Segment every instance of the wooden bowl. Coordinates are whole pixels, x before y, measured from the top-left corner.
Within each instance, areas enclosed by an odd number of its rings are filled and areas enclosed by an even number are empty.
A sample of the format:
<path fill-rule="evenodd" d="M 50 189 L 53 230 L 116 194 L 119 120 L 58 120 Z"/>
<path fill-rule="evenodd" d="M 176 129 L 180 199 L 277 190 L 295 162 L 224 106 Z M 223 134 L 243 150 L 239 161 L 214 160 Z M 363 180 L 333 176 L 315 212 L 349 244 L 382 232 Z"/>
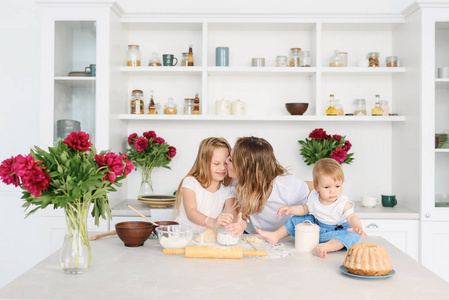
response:
<path fill-rule="evenodd" d="M 136 247 L 143 246 L 145 241 L 149 238 L 155 226 L 148 222 L 138 221 L 127 221 L 125 222 L 121 222 L 116 224 L 115 226 L 117 234 L 127 247 Z"/>
<path fill-rule="evenodd" d="M 302 115 L 307 109 L 309 105 L 309 103 L 285 103 L 286 108 L 288 112 L 292 115 Z"/>
<path fill-rule="evenodd" d="M 159 226 L 168 225 L 179 225 L 179 223 L 174 221 L 158 221 L 154 223 L 158 224 Z M 153 228 L 153 232 L 157 237 L 156 227 Z"/>

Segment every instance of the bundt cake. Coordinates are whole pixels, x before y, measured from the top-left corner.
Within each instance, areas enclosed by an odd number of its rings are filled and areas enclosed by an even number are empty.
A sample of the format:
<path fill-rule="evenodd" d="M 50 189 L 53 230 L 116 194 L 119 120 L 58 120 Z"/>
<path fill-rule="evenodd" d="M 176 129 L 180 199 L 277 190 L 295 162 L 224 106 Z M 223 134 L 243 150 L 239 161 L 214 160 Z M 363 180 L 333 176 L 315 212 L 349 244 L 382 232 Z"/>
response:
<path fill-rule="evenodd" d="M 375 244 L 362 243 L 358 243 L 350 247 L 348 251 L 343 265 L 347 268 L 350 273 L 358 275 L 367 276 L 385 276 L 393 269 L 386 250 L 382 246 Z"/>

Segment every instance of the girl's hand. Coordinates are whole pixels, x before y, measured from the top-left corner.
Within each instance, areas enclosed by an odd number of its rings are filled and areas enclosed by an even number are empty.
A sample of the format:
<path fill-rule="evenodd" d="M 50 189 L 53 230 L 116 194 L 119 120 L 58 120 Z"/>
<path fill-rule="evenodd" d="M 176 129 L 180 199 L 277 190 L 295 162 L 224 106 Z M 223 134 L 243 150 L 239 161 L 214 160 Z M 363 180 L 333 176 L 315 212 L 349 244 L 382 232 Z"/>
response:
<path fill-rule="evenodd" d="M 241 236 L 246 228 L 246 223 L 242 218 L 242 213 L 239 213 L 237 217 L 237 221 L 236 223 L 232 223 L 227 226 L 226 227 L 227 232 L 228 232 L 234 236 Z"/>
<path fill-rule="evenodd" d="M 217 228 L 220 226 L 226 226 L 232 223 L 233 221 L 233 215 L 230 213 L 222 213 L 217 217 L 216 221 L 215 228 Z"/>
<path fill-rule="evenodd" d="M 292 208 L 288 206 L 284 207 L 281 207 L 278 211 L 276 215 L 279 219 L 283 214 L 291 214 L 292 210 Z"/>
<path fill-rule="evenodd" d="M 362 228 L 358 226 L 353 227 L 349 228 L 346 230 L 359 234 L 357 235 L 364 236 L 366 238 L 368 238 L 368 235 L 364 232 Z"/>

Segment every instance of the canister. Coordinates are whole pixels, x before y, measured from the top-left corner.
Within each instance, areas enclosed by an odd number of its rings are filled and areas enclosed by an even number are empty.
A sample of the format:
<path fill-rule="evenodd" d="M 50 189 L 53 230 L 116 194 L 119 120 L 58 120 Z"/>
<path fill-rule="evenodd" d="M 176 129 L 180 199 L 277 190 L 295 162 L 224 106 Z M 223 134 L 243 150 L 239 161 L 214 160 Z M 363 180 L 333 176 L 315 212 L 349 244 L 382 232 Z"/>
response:
<path fill-rule="evenodd" d="M 79 121 L 68 119 L 64 119 L 62 120 L 58 120 L 57 123 L 57 138 L 61 138 L 64 139 L 72 132 L 78 132 L 81 130 L 80 123 Z"/>
<path fill-rule="evenodd" d="M 439 68 L 438 69 L 438 78 L 449 78 L 449 67 L 441 67 Z"/>
<path fill-rule="evenodd" d="M 239 99 L 236 99 L 238 100 L 232 102 L 231 105 L 231 115 L 245 115 L 245 102 L 244 102 Z"/>
<path fill-rule="evenodd" d="M 354 115 L 357 116 L 366 116 L 366 100 L 364 99 L 355 99 L 354 102 Z"/>
<path fill-rule="evenodd" d="M 229 66 L 229 48 L 227 47 L 216 47 L 216 66 Z"/>
<path fill-rule="evenodd" d="M 342 57 L 343 67 L 347 67 L 348 65 L 348 53 L 346 52 L 339 52 L 340 56 Z"/>
<path fill-rule="evenodd" d="M 230 115 L 230 110 L 231 112 L 230 105 L 230 101 L 223 99 L 216 101 L 215 109 L 216 113 L 216 115 Z"/>
<path fill-rule="evenodd" d="M 297 224 L 295 227 L 295 249 L 299 251 L 303 251 L 307 252 L 312 250 L 315 246 L 319 244 L 319 234 L 320 230 L 318 225 L 314 224 L 311 221 L 307 220 L 302 223 Z"/>
<path fill-rule="evenodd" d="M 255 67 L 264 67 L 265 65 L 265 58 L 258 57 L 256 58 L 252 58 L 252 66 Z"/>

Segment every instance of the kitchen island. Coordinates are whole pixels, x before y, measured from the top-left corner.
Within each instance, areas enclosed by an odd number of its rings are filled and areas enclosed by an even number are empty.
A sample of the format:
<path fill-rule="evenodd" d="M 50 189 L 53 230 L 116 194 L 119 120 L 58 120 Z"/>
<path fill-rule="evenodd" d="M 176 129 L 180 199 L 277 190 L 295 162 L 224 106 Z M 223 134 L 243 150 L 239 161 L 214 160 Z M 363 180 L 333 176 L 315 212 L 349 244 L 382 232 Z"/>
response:
<path fill-rule="evenodd" d="M 131 248 L 125 247 L 117 236 L 110 236 L 92 242 L 92 265 L 87 273 L 78 275 L 66 275 L 59 266 L 59 251 L 54 253 L 21 276 L 0 290 L 0 298 L 17 299 L 180 299 L 297 299 L 305 297 L 321 299 L 449 299 L 449 284 L 382 238 L 378 237 L 362 238 L 360 242 L 369 242 L 383 245 L 387 250 L 396 273 L 388 279 L 359 279 L 345 275 L 339 269 L 346 255 L 345 251 L 330 253 L 326 259 L 317 258 L 310 253 L 297 252 L 294 248 L 294 238 L 289 237 L 281 241 L 287 255 L 281 258 L 246 257 L 242 259 L 216 259 L 186 258 L 182 255 L 168 255 L 162 253 L 162 249 L 157 240 L 148 240 L 143 247 Z M 245 250 L 252 249 L 245 243 Z"/>

